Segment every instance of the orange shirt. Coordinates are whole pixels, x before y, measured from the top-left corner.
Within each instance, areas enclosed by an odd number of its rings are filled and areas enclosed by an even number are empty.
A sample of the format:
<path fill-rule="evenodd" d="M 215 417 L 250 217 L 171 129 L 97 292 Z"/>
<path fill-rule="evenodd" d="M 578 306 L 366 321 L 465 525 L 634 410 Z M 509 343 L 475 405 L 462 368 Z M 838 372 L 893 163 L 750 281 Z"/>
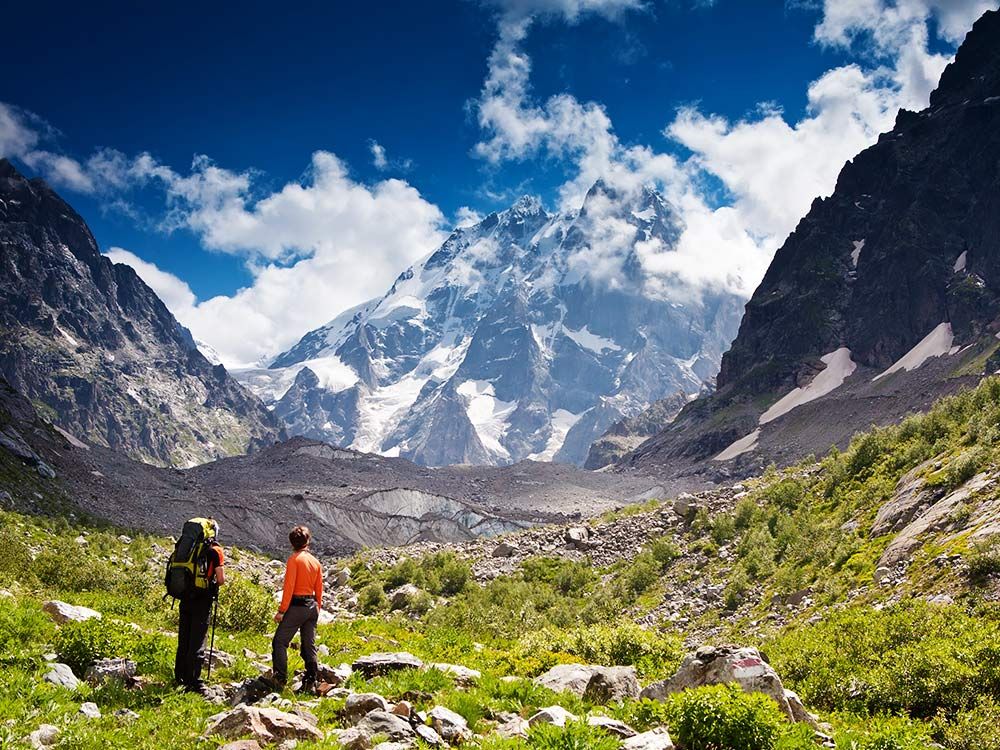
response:
<path fill-rule="evenodd" d="M 279 609 L 282 613 L 286 612 L 293 596 L 314 596 L 318 607 L 322 605 L 323 583 L 323 577 L 321 564 L 307 549 L 294 552 L 287 560 L 282 599 Z"/>

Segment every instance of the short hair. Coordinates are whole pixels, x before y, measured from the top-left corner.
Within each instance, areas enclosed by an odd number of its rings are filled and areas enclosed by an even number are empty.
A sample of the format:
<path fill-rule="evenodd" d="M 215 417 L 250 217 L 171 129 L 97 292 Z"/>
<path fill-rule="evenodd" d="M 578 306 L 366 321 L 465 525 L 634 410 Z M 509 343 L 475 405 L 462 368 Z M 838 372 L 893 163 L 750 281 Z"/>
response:
<path fill-rule="evenodd" d="M 311 533 L 307 526 L 300 525 L 291 530 L 289 536 L 289 540 L 295 551 L 301 550 L 308 546 L 311 539 Z"/>

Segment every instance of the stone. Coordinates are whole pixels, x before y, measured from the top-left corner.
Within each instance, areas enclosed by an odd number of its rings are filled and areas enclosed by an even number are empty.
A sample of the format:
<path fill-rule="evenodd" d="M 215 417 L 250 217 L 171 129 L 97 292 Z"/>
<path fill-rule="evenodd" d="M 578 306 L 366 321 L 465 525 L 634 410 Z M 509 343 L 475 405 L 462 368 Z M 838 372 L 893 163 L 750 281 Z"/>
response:
<path fill-rule="evenodd" d="M 632 667 L 606 667 L 597 665 L 563 664 L 554 667 L 544 674 L 533 679 L 535 683 L 557 692 L 568 691 L 593 703 L 605 703 L 638 697 L 640 690 L 636 670 Z"/>
<path fill-rule="evenodd" d="M 372 734 L 359 727 L 352 727 L 337 733 L 337 741 L 344 750 L 369 750 L 372 746 Z"/>
<path fill-rule="evenodd" d="M 102 617 L 101 613 L 86 607 L 72 605 L 58 600 L 46 601 L 41 608 L 50 616 L 52 620 L 59 624 L 67 622 L 79 622 L 94 618 L 99 619 Z"/>
<path fill-rule="evenodd" d="M 411 583 L 407 583 L 400 586 L 392 591 L 390 595 L 390 606 L 391 610 L 396 610 L 405 609 L 423 592 L 420 588 Z"/>
<path fill-rule="evenodd" d="M 697 498 L 693 495 L 689 493 L 680 493 L 675 499 L 672 505 L 673 512 L 681 518 L 686 519 L 692 514 L 692 509 L 696 509 L 697 503 Z"/>
<path fill-rule="evenodd" d="M 424 666 L 422 661 L 408 652 L 379 652 L 360 657 L 353 664 L 353 669 L 367 678 L 383 675 L 403 669 L 420 669 Z"/>
<path fill-rule="evenodd" d="M 453 711 L 442 706 L 436 706 L 427 713 L 433 729 L 449 744 L 460 744 L 471 737 L 472 733 L 465 718 Z"/>
<path fill-rule="evenodd" d="M 586 551 L 591 549 L 597 544 L 591 540 L 591 534 L 589 528 L 582 527 L 572 527 L 566 530 L 564 536 L 564 540 L 570 548 Z"/>
<path fill-rule="evenodd" d="M 123 658 L 106 658 L 97 661 L 89 667 L 85 675 L 85 680 L 92 686 L 98 686 L 110 681 L 119 681 L 129 686 L 132 685 L 137 673 L 137 664 L 131 660 Z"/>
<path fill-rule="evenodd" d="M 319 681 L 328 683 L 333 687 L 341 687 L 351 677 L 353 670 L 349 664 L 343 663 L 334 668 L 321 663 L 318 665 L 317 676 Z"/>
<path fill-rule="evenodd" d="M 627 739 L 636 736 L 637 732 L 622 721 L 601 715 L 591 715 L 587 717 L 587 723 L 591 726 L 598 727 L 613 735 L 623 739 Z"/>
<path fill-rule="evenodd" d="M 236 662 L 236 658 L 235 656 L 217 648 L 211 652 L 211 662 L 213 667 L 231 668 L 235 666 Z M 206 651 L 205 660 L 206 667 L 208 663 L 208 654 Z"/>
<path fill-rule="evenodd" d="M 508 738 L 525 738 L 528 736 L 529 722 L 519 715 L 514 713 L 506 713 L 499 716 L 500 722 L 495 729 L 495 733 L 501 737 Z"/>
<path fill-rule="evenodd" d="M 336 571 L 334 582 L 336 587 L 343 587 L 348 585 L 351 579 L 351 570 L 346 567 Z"/>
<path fill-rule="evenodd" d="M 131 722 L 140 718 L 139 714 L 130 709 L 122 708 L 116 710 L 113 714 L 113 716 L 121 721 L 127 722 Z"/>
<path fill-rule="evenodd" d="M 249 739 L 251 740 L 239 740 L 227 743 L 221 746 L 218 750 L 262 750 L 261 745 L 255 740 Z"/>
<path fill-rule="evenodd" d="M 61 663 L 54 663 L 45 675 L 44 680 L 49 683 L 71 690 L 77 690 L 79 686 L 80 682 L 68 665 Z"/>
<path fill-rule="evenodd" d="M 89 719 L 98 719 L 102 717 L 102 713 L 96 703 L 90 702 L 85 702 L 80 706 L 79 713 Z"/>
<path fill-rule="evenodd" d="M 675 747 L 666 728 L 657 728 L 652 730 L 638 734 L 633 737 L 624 740 L 621 745 L 622 750 L 674 750 Z"/>
<path fill-rule="evenodd" d="M 453 678 L 456 684 L 461 687 L 469 687 L 475 684 L 482 677 L 481 672 L 463 666 L 446 663 L 431 663 L 426 665 L 426 669 L 435 669 L 444 673 Z"/>
<path fill-rule="evenodd" d="M 521 550 L 519 545 L 512 541 L 501 541 L 494 549 L 491 556 L 494 558 L 508 558 L 513 557 L 519 554 Z"/>
<path fill-rule="evenodd" d="M 41 750 L 53 746 L 58 742 L 60 731 L 56 726 L 49 724 L 42 724 L 34 731 L 29 736 L 29 742 L 35 750 Z"/>
<path fill-rule="evenodd" d="M 792 720 L 797 723 L 805 723 L 815 728 L 819 726 L 819 718 L 815 715 L 808 712 L 797 693 L 787 688 L 783 691 L 791 713 Z"/>
<path fill-rule="evenodd" d="M 434 728 L 423 723 L 419 723 L 413 726 L 416 735 L 425 744 L 437 747 L 446 745 L 444 741 Z"/>
<path fill-rule="evenodd" d="M 890 568 L 882 566 L 883 567 L 877 567 L 873 575 L 873 581 L 877 584 L 888 583 L 893 571 Z"/>
<path fill-rule="evenodd" d="M 685 657 L 677 671 L 671 678 L 651 684 L 641 691 L 640 697 L 664 701 L 668 696 L 686 689 L 710 685 L 736 683 L 746 692 L 759 692 L 771 697 L 790 721 L 799 721 L 789 701 L 779 676 L 755 648 L 731 646 L 703 647 Z"/>
<path fill-rule="evenodd" d="M 415 731 L 408 721 L 387 711 L 377 710 L 369 713 L 358 723 L 358 728 L 367 732 L 369 736 L 380 735 L 385 735 L 388 740 L 395 741 L 406 741 L 415 738 Z"/>
<path fill-rule="evenodd" d="M 397 702 L 391 709 L 392 713 L 405 719 L 410 719 L 414 711 L 411 703 L 405 700 Z"/>
<path fill-rule="evenodd" d="M 374 750 L 412 750 L 414 744 L 407 742 L 382 742 L 375 746 Z"/>
<path fill-rule="evenodd" d="M 356 724 L 365 716 L 373 711 L 388 711 L 390 707 L 385 698 L 375 693 L 355 693 L 348 696 L 342 711 L 345 720 L 352 724 Z"/>
<path fill-rule="evenodd" d="M 264 708 L 242 705 L 227 711 L 210 717 L 205 732 L 205 737 L 220 737 L 224 739 L 234 739 L 250 735 L 259 742 L 267 743 L 291 739 L 320 740 L 325 737 L 312 722 L 298 715 L 273 708 Z"/>
<path fill-rule="evenodd" d="M 568 721 L 575 721 L 577 717 L 562 707 L 557 705 L 541 709 L 528 719 L 529 726 L 533 726 L 537 724 L 549 724 L 560 727 L 564 727 Z"/>

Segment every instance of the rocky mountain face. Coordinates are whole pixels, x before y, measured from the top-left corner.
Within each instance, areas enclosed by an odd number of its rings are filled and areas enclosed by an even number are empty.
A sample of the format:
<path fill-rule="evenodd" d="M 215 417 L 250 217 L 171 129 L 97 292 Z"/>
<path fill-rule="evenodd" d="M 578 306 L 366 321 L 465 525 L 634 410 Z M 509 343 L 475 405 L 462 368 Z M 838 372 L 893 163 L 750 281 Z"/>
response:
<path fill-rule="evenodd" d="M 716 372 L 720 356 L 734 335 L 743 301 L 728 293 L 679 295 L 673 300 L 650 292 L 638 242 L 653 242 L 673 248 L 682 229 L 674 209 L 652 189 L 625 194 L 600 182 L 592 186 L 580 211 L 549 215 L 537 199 L 524 197 L 504 212 L 491 214 L 474 226 L 455 230 L 437 252 L 402 273 L 385 296 L 349 311 L 309 334 L 265 369 L 246 370 L 236 375 L 267 402 L 292 432 L 359 450 L 404 457 L 423 465 L 471 464 L 504 465 L 527 459 L 583 464 L 593 441 L 618 420 L 635 415 L 660 398 L 698 393 Z"/>
<path fill-rule="evenodd" d="M 113 263 L 102 255 L 82 218 L 41 180 L 27 180 L 6 159 L 0 162 L 0 373 L 49 420 L 78 437 L 152 463 L 187 466 L 221 456 L 239 454 L 274 442 L 284 433 L 274 417 L 221 366 L 211 365 L 196 347 L 188 331 L 180 325 L 155 294 L 128 266 Z"/>
<path fill-rule="evenodd" d="M 997 368 L 995 335 L 1000 328 L 1000 12 L 989 11 L 974 25 L 923 112 L 900 111 L 893 129 L 843 167 L 833 196 L 817 200 L 776 255 L 764 279 L 749 302 L 736 339 L 722 360 L 715 394 L 691 403 L 665 431 L 648 441 L 624 460 L 624 465 L 684 471 L 699 465 L 743 472 L 772 459 L 793 460 L 844 442 L 858 429 L 895 420 Z"/>
<path fill-rule="evenodd" d="M 624 418 L 613 424 L 602 436 L 591 444 L 584 468 L 596 470 L 613 464 L 639 446 L 646 440 L 662 431 L 680 412 L 690 399 L 687 394 L 678 393 L 655 402 L 635 416 Z"/>

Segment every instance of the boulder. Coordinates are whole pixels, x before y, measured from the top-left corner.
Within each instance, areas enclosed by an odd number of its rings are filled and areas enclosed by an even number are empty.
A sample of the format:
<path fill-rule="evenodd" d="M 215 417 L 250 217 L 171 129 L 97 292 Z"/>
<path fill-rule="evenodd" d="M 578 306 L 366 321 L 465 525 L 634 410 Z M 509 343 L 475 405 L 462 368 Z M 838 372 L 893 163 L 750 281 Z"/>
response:
<path fill-rule="evenodd" d="M 501 737 L 506 738 L 526 738 L 528 734 L 529 724 L 527 720 L 515 713 L 503 713 L 498 716 L 499 723 L 495 729 L 495 733 Z"/>
<path fill-rule="evenodd" d="M 131 687 L 136 677 L 137 671 L 137 664 L 131 660 L 123 658 L 107 658 L 98 660 L 87 669 L 84 679 L 92 686 L 98 686 L 112 680 L 121 682 Z"/>
<path fill-rule="evenodd" d="M 335 587 L 343 587 L 348 585 L 351 579 L 351 570 L 345 567 L 337 571 L 335 575 L 334 581 Z"/>
<path fill-rule="evenodd" d="M 686 689 L 708 685 L 736 683 L 746 692 L 758 692 L 769 696 L 776 701 L 782 711 L 790 721 L 798 721 L 778 675 L 755 648 L 728 646 L 712 647 L 708 645 L 686 656 L 678 670 L 671 678 L 647 686 L 641 693 L 641 697 L 656 700 L 663 700 L 668 696 Z"/>
<path fill-rule="evenodd" d="M 637 732 L 622 721 L 601 715 L 592 715 L 587 717 L 587 723 L 591 726 L 600 728 L 611 734 L 623 739 L 627 739 L 636 736 Z"/>
<path fill-rule="evenodd" d="M 369 713 L 373 711 L 388 711 L 390 707 L 385 698 L 375 693 L 355 693 L 348 696 L 342 711 L 345 720 L 352 724 L 356 724 Z"/>
<path fill-rule="evenodd" d="M 231 668 L 235 666 L 236 662 L 236 657 L 220 649 L 214 649 L 211 653 L 211 662 L 213 667 Z M 205 654 L 205 662 L 207 667 L 209 656 L 208 651 Z"/>
<path fill-rule="evenodd" d="M 50 616 L 52 620 L 59 624 L 67 622 L 79 622 L 95 618 L 99 620 L 102 616 L 101 613 L 86 607 L 73 605 L 57 600 L 46 601 L 41 608 Z"/>
<path fill-rule="evenodd" d="M 45 675 L 44 680 L 49 683 L 71 690 L 77 690 L 79 686 L 80 682 L 68 665 L 61 663 L 54 663 Z"/>
<path fill-rule="evenodd" d="M 268 743 L 290 739 L 321 740 L 324 736 L 311 721 L 296 714 L 284 712 L 274 708 L 262 708 L 242 705 L 227 711 L 210 717 L 205 732 L 205 737 L 220 737 L 224 739 L 234 739 L 250 735 L 259 742 Z"/>
<path fill-rule="evenodd" d="M 423 592 L 420 588 L 411 583 L 407 583 L 400 586 L 392 591 L 390 595 L 390 606 L 391 610 L 396 610 L 405 609 Z"/>
<path fill-rule="evenodd" d="M 466 720 L 461 715 L 442 706 L 435 706 L 428 714 L 431 725 L 438 734 L 449 744 L 460 744 L 471 737 L 472 733 Z"/>
<path fill-rule="evenodd" d="M 396 671 L 406 669 L 420 669 L 424 666 L 422 661 L 408 652 L 401 652 L 387 653 L 379 652 L 360 657 L 353 663 L 353 669 L 367 678 L 383 675 Z"/>
<path fill-rule="evenodd" d="M 535 683 L 557 692 L 568 691 L 593 703 L 605 703 L 636 697 L 641 693 L 635 668 L 618 666 L 606 667 L 598 665 L 562 664 L 554 667 L 544 674 L 534 678 Z"/>
<path fill-rule="evenodd" d="M 482 677 L 481 672 L 463 666 L 446 663 L 431 663 L 426 665 L 426 669 L 435 669 L 444 673 L 453 678 L 456 684 L 461 687 L 468 687 L 473 685 Z"/>
<path fill-rule="evenodd" d="M 37 750 L 41 750 L 56 745 L 59 739 L 60 731 L 56 726 L 49 724 L 42 724 L 35 731 L 31 732 L 28 739 L 31 746 Z"/>
<path fill-rule="evenodd" d="M 377 710 L 367 714 L 356 727 L 371 736 L 383 735 L 390 741 L 406 741 L 414 739 L 416 735 L 414 729 L 407 720 L 387 711 Z"/>
<path fill-rule="evenodd" d="M 341 687 L 351 676 L 353 671 L 350 665 L 345 663 L 341 664 L 336 667 L 332 667 L 321 663 L 318 666 L 317 675 L 318 681 L 327 683 L 334 687 Z"/>
<path fill-rule="evenodd" d="M 436 747 L 441 747 L 447 745 L 435 729 L 423 723 L 416 723 L 413 727 L 417 736 L 424 744 Z"/>
<path fill-rule="evenodd" d="M 657 728 L 652 730 L 636 735 L 623 741 L 621 745 L 622 750 L 674 750 L 675 746 L 672 741 L 666 728 Z"/>
<path fill-rule="evenodd" d="M 372 734 L 361 728 L 356 726 L 340 731 L 335 730 L 338 744 L 345 750 L 370 750 L 372 747 Z"/>
<path fill-rule="evenodd" d="M 689 493 L 680 493 L 675 499 L 672 505 L 672 508 L 675 514 L 684 519 L 686 519 L 697 510 L 697 498 L 693 495 Z"/>
<path fill-rule="evenodd" d="M 96 703 L 90 702 L 85 702 L 80 706 L 79 713 L 89 719 L 98 719 L 102 717 L 102 713 Z"/>
<path fill-rule="evenodd" d="M 549 724 L 560 727 L 564 727 L 568 721 L 575 721 L 577 717 L 562 707 L 556 705 L 541 709 L 528 719 L 529 726 L 533 726 L 540 723 L 545 724 Z"/>
<path fill-rule="evenodd" d="M 585 551 L 592 549 L 597 544 L 591 538 L 591 533 L 588 528 L 580 526 L 567 529 L 564 535 L 564 540 L 569 548 Z"/>
<path fill-rule="evenodd" d="M 497 558 L 508 558 L 516 556 L 520 551 L 520 547 L 517 543 L 510 541 L 501 541 L 494 549 L 492 553 L 492 557 Z"/>

